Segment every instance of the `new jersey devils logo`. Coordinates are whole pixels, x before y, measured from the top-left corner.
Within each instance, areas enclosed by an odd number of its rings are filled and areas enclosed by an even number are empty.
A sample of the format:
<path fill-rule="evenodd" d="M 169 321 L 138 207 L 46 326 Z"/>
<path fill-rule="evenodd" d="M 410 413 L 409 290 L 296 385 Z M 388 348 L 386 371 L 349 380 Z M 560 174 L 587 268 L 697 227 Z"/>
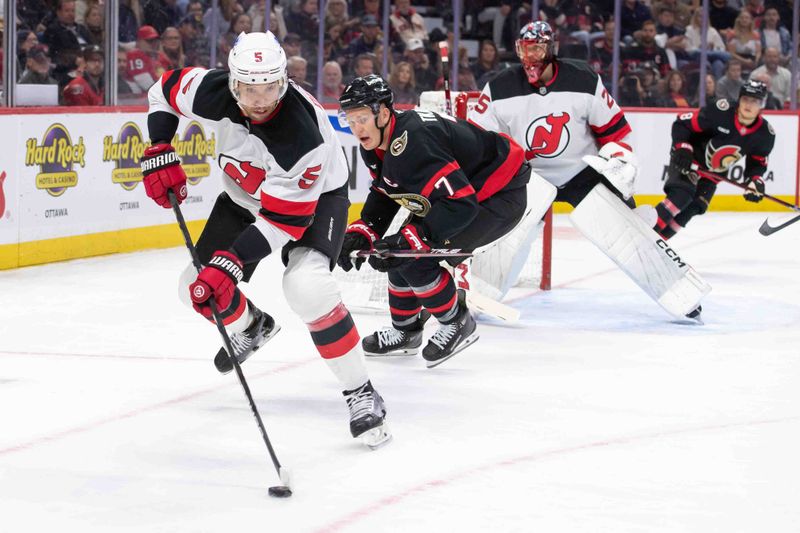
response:
<path fill-rule="evenodd" d="M 567 127 L 570 117 L 569 113 L 564 112 L 560 114 L 552 114 L 540 117 L 531 122 L 526 132 L 526 141 L 528 148 L 525 157 L 529 160 L 534 157 L 541 158 L 554 158 L 563 153 L 570 141 L 570 133 Z"/>
<path fill-rule="evenodd" d="M 227 155 L 221 154 L 219 157 L 219 165 L 225 173 L 239 185 L 244 190 L 249 194 L 254 195 L 258 190 L 261 184 L 266 179 L 266 170 L 254 165 L 254 163 L 249 161 L 240 161 Z"/>
<path fill-rule="evenodd" d="M 714 147 L 713 143 L 709 142 L 706 147 L 705 155 L 706 157 L 706 165 L 710 170 L 718 172 L 727 171 L 728 168 L 736 163 L 742 156 L 740 147 L 735 145 L 725 145 L 719 148 Z"/>
<path fill-rule="evenodd" d="M 6 172 L 2 171 L 0 175 L 0 219 L 4 215 L 5 211 L 5 196 L 3 186 L 6 176 Z"/>

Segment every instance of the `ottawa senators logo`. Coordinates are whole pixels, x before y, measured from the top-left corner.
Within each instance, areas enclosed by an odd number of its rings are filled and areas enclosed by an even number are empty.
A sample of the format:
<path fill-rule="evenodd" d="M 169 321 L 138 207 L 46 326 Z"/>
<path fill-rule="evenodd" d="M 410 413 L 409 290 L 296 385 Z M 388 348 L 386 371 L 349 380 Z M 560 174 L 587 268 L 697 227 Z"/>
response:
<path fill-rule="evenodd" d="M 565 112 L 558 114 L 553 114 L 540 117 L 531 122 L 526 132 L 526 141 L 528 149 L 526 151 L 526 159 L 539 158 L 555 158 L 564 152 L 570 141 L 570 134 L 567 124 L 571 118 L 569 114 Z"/>
<path fill-rule="evenodd" d="M 425 217 L 431 209 L 431 203 L 427 198 L 421 195 L 413 193 L 400 193 L 398 194 L 387 194 L 390 198 L 415 215 L 419 217 Z"/>
<path fill-rule="evenodd" d="M 718 148 L 714 147 L 713 143 L 709 142 L 706 147 L 705 155 L 707 168 L 712 171 L 717 172 L 724 172 L 742 158 L 741 147 L 734 145 L 725 145 Z"/>
<path fill-rule="evenodd" d="M 256 193 L 266 177 L 266 170 L 257 166 L 253 162 L 247 161 L 240 161 L 224 154 L 220 154 L 219 159 L 219 165 L 223 172 L 235 182 L 246 192 L 252 196 Z"/>

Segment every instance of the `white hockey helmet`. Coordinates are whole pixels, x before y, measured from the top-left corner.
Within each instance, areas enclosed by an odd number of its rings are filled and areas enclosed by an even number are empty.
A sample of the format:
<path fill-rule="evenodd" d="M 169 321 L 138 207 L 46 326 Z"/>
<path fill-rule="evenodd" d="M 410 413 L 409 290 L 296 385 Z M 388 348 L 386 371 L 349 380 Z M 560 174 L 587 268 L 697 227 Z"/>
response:
<path fill-rule="evenodd" d="M 278 82 L 280 91 L 278 100 L 282 99 L 288 88 L 287 60 L 285 53 L 278 40 L 272 32 L 263 33 L 259 32 L 246 33 L 242 32 L 237 38 L 228 56 L 229 78 L 229 88 L 236 101 L 239 101 L 238 83 L 259 84 Z"/>

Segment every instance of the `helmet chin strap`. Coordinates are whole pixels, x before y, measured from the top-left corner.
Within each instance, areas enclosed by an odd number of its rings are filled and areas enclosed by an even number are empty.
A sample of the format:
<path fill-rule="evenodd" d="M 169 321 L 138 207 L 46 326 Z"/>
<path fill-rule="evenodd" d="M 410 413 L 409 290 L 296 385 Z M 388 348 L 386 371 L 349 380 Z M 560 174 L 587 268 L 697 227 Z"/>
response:
<path fill-rule="evenodd" d="M 382 145 L 384 138 L 385 130 L 391 122 L 391 110 L 390 115 L 388 120 L 386 124 L 382 127 L 378 125 L 379 112 L 374 115 L 375 125 L 378 129 L 380 133 L 378 147 Z"/>

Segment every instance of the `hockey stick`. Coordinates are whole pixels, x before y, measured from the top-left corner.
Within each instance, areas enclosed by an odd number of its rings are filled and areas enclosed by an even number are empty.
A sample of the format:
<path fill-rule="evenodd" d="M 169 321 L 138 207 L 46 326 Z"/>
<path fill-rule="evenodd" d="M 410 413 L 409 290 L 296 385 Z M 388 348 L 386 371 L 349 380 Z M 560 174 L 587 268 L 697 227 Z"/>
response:
<path fill-rule="evenodd" d="M 770 235 L 800 220 L 800 215 L 797 215 L 776 225 L 769 224 L 769 217 L 764 221 L 759 229 L 759 233 L 765 236 Z M 750 190 L 747 186 L 732 180 L 725 176 L 705 171 L 694 166 L 692 170 L 702 177 L 714 180 L 723 181 L 744 190 Z M 762 193 L 763 197 L 789 209 L 796 212 L 800 212 L 800 206 L 789 203 L 768 194 Z"/>
<path fill-rule="evenodd" d="M 450 80 L 448 44 L 446 40 L 439 42 L 439 46 L 443 72 L 443 85 L 445 93 L 445 108 L 448 115 L 453 116 L 451 97 Z"/>
<path fill-rule="evenodd" d="M 373 256 L 388 258 L 454 258 L 452 257 L 461 258 L 471 257 L 474 253 L 470 252 L 463 252 L 459 249 L 439 249 L 433 248 L 427 252 L 418 252 L 411 250 L 400 250 L 380 252 L 375 250 L 364 250 L 356 251 L 351 254 L 351 258 L 367 258 Z"/>
<path fill-rule="evenodd" d="M 230 360 L 249 403 L 252 412 L 256 420 L 263 439 L 282 485 L 270 487 L 268 492 L 271 496 L 280 497 L 288 497 L 292 495 L 292 491 L 289 485 L 289 472 L 280 463 L 270 441 L 258 410 L 255 404 L 250 390 L 237 359 L 232 355 L 234 351 L 213 297 L 210 297 L 209 303 L 215 323 L 222 339 Z M 186 245 L 191 257 L 194 266 L 199 273 L 203 268 L 196 249 L 193 243 L 184 218 L 173 190 L 168 190 L 168 196 Z"/>

